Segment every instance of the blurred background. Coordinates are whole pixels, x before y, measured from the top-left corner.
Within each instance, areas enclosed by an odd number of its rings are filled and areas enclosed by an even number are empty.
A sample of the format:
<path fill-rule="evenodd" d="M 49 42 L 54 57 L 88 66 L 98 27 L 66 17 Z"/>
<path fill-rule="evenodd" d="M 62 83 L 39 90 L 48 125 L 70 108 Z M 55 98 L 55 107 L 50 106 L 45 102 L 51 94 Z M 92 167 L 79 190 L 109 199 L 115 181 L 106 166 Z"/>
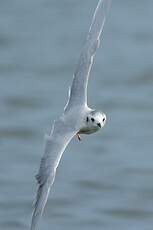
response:
<path fill-rule="evenodd" d="M 103 110 L 107 115 L 107 124 L 102 131 L 90 136 L 82 136 L 82 143 L 74 139 L 68 147 L 62 158 L 44 215 L 40 223 L 40 229 L 69 230 L 98 230 L 102 229 L 109 230 L 152 230 L 153 222 L 153 89 L 153 0 L 114 0 L 104 29 L 103 40 L 97 54 L 95 64 L 92 71 L 89 87 L 89 101 L 91 106 Z M 31 219 L 32 205 L 36 190 L 36 183 L 34 177 L 38 170 L 40 159 L 43 153 L 43 136 L 50 128 L 54 119 L 61 114 L 67 99 L 68 87 L 72 81 L 72 76 L 88 30 L 98 0 L 63 0 L 59 1 L 53 0 L 28 0 L 24 1 L 18 0 L 11 1 L 7 0 L 0 0 L 0 7 L 0 186 L 0 229 L 9 230 L 28 229 Z"/>

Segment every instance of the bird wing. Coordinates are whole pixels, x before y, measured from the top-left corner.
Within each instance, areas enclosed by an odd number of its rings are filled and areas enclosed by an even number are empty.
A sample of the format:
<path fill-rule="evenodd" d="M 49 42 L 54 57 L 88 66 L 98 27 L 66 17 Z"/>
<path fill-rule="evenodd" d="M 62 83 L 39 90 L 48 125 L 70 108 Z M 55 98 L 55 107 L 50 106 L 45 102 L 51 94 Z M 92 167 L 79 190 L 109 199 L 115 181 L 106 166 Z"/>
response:
<path fill-rule="evenodd" d="M 60 120 L 55 121 L 50 135 L 45 135 L 45 145 L 44 154 L 41 160 L 40 167 L 39 171 L 36 177 L 38 183 L 38 187 L 35 204 L 32 219 L 31 226 L 30 230 L 34 230 L 38 227 L 38 222 L 43 212 L 45 205 L 47 201 L 50 189 L 54 181 L 57 167 L 58 167 L 59 162 L 64 151 L 68 144 L 76 133 L 69 124 L 66 124 L 62 119 L 58 119 Z"/>
<path fill-rule="evenodd" d="M 69 110 L 72 106 L 81 106 L 81 107 L 87 104 L 87 89 L 88 81 L 91 69 L 93 63 L 97 48 L 98 48 L 100 41 L 100 36 L 102 32 L 105 22 L 106 17 L 110 4 L 110 0 L 100 0 L 95 11 L 86 41 L 75 70 L 72 85 L 70 89 L 68 102 L 67 103 L 65 107 L 65 111 Z"/>

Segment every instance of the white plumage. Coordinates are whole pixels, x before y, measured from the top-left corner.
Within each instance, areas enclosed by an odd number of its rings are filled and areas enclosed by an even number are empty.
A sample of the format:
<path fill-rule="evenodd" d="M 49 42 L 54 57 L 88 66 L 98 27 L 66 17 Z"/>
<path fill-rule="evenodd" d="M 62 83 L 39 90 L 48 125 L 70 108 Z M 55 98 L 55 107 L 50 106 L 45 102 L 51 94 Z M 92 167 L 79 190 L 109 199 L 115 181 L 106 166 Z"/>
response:
<path fill-rule="evenodd" d="M 47 201 L 50 189 L 54 181 L 57 168 L 62 155 L 65 149 L 71 140 L 75 135 L 84 134 L 90 134 L 97 131 L 105 125 L 106 119 L 106 115 L 103 113 L 89 108 L 87 104 L 87 90 L 88 80 L 93 62 L 96 52 L 100 42 L 100 37 L 105 21 L 107 12 L 110 4 L 110 0 L 100 0 L 96 9 L 94 15 L 86 41 L 85 45 L 83 49 L 76 68 L 73 79 L 72 85 L 70 89 L 69 98 L 64 110 L 64 112 L 61 117 L 54 122 L 51 133 L 45 136 L 44 154 L 41 160 L 39 171 L 36 177 L 38 184 L 38 189 L 32 219 L 31 226 L 30 230 L 36 230 L 40 218 L 43 212 L 45 205 Z"/>

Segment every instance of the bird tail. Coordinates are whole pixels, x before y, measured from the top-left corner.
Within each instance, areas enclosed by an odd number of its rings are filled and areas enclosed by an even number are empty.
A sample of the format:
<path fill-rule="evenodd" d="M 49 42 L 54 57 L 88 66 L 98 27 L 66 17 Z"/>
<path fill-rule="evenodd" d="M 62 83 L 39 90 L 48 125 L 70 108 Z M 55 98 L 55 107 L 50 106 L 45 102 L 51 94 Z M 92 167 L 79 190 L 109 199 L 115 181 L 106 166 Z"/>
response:
<path fill-rule="evenodd" d="M 45 206 L 47 201 L 50 190 L 50 185 L 47 180 L 44 184 L 40 185 L 39 185 L 36 198 L 36 201 L 34 205 L 34 210 L 33 212 L 31 225 L 30 230 L 36 230 L 38 228 L 38 224 L 39 220 L 43 213 L 44 209 Z"/>

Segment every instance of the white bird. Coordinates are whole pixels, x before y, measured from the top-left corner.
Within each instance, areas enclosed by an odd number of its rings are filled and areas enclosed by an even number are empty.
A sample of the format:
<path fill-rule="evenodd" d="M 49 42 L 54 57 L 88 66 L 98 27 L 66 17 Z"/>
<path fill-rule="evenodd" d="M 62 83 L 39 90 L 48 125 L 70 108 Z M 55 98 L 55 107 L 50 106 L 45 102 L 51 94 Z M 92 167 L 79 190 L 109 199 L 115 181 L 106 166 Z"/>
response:
<path fill-rule="evenodd" d="M 55 178 L 56 170 L 58 166 L 63 153 L 65 149 L 73 137 L 77 135 L 80 141 L 80 134 L 90 134 L 96 132 L 104 126 L 106 122 L 106 116 L 103 112 L 92 109 L 88 107 L 87 102 L 87 89 L 88 81 L 91 69 L 96 52 L 100 42 L 100 36 L 102 32 L 104 25 L 109 6 L 110 6 L 110 0 L 100 0 L 95 11 L 93 18 L 86 41 L 77 65 L 74 75 L 72 85 L 69 92 L 69 98 L 67 103 L 62 114 L 59 119 L 55 120 L 50 134 L 45 136 L 45 145 L 44 154 L 41 160 L 39 171 L 36 177 L 38 184 L 38 189 L 33 213 L 32 218 L 31 226 L 30 230 L 35 230 L 38 226 L 38 222 L 42 214 L 47 201 L 51 186 L 52 186 Z"/>

